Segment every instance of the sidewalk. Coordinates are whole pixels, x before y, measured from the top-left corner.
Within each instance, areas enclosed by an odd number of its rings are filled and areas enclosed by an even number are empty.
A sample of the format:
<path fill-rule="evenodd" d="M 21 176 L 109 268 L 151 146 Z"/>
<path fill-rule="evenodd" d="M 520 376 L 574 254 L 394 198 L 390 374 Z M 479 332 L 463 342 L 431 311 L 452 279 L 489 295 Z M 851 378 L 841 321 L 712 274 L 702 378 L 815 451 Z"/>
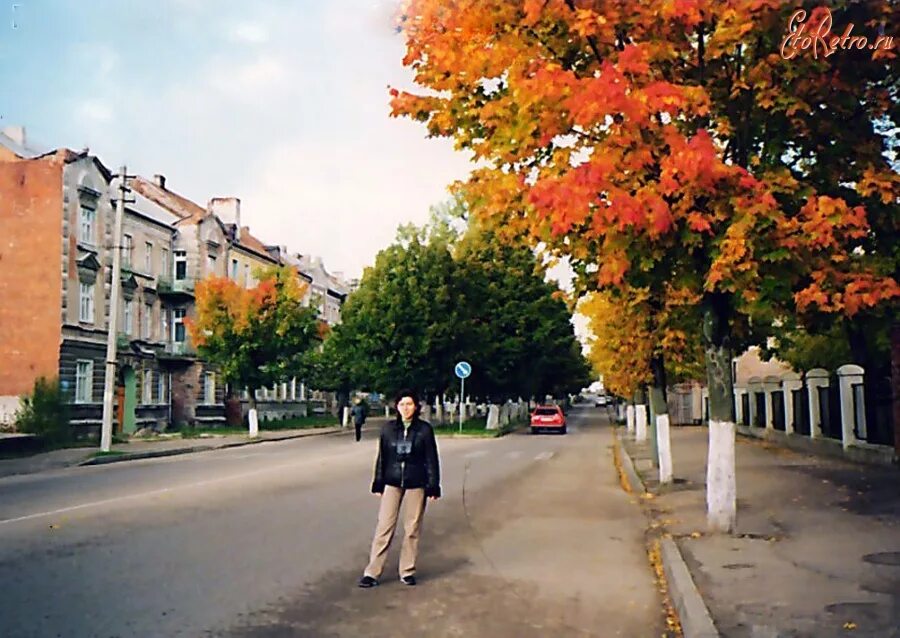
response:
<path fill-rule="evenodd" d="M 194 438 L 182 438 L 176 435 L 170 438 L 148 441 L 135 438 L 127 443 L 116 443 L 111 446 L 113 454 L 106 456 L 96 456 L 99 447 L 66 448 L 19 458 L 0 459 L 0 478 L 13 475 L 33 473 L 79 465 L 95 465 L 182 454 L 299 438 L 310 436 L 333 434 L 354 434 L 353 426 L 343 428 L 335 426 L 331 427 L 305 428 L 288 430 L 260 430 L 258 438 L 251 439 L 245 435 L 213 435 Z M 371 419 L 371 423 L 380 423 L 380 419 Z M 375 426 L 367 425 L 366 430 Z"/>
<path fill-rule="evenodd" d="M 900 638 L 900 472 L 895 468 L 862 465 L 790 451 L 767 443 L 738 436 L 736 448 L 738 503 L 738 529 L 733 536 L 706 533 L 705 474 L 708 430 L 701 427 L 678 427 L 671 429 L 675 484 L 661 491 L 651 466 L 649 445 L 636 445 L 621 428 L 619 437 L 651 495 L 644 498 L 656 528 L 674 540 L 720 634 L 726 638 L 831 637 L 846 636 Z M 669 582 L 670 589 L 684 585 Z"/>

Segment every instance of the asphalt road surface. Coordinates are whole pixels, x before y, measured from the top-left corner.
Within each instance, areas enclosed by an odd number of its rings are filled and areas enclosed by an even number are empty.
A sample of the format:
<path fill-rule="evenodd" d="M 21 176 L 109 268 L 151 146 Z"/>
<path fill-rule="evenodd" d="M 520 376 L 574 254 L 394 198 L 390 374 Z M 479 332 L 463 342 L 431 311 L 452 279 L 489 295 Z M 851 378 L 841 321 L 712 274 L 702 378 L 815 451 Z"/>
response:
<path fill-rule="evenodd" d="M 621 636 L 636 638 L 662 635 L 665 617 L 645 552 L 642 512 L 619 487 L 611 456 L 611 432 L 600 409 L 572 410 L 568 435 L 534 435 L 520 431 L 499 439 L 439 439 L 445 497 L 428 505 L 420 548 L 417 588 L 405 587 L 396 580 L 399 535 L 395 540 L 380 587 L 365 591 L 355 586 L 367 559 L 379 498 L 369 492 L 377 433 L 371 429 L 359 444 L 349 435 L 320 436 L 189 455 L 0 478 L 0 637 L 138 637 L 211 636 L 255 638 L 281 636 Z"/>

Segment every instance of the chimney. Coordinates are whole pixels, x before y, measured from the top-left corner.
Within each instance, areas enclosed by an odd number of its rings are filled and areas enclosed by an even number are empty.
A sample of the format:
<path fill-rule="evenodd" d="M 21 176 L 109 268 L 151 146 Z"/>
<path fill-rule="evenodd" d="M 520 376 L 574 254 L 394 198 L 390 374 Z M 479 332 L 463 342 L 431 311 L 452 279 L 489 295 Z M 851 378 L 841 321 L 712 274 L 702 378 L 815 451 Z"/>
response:
<path fill-rule="evenodd" d="M 20 146 L 25 147 L 26 145 L 26 132 L 24 126 L 7 126 L 2 129 L 2 133 Z"/>
<path fill-rule="evenodd" d="M 235 227 L 235 239 L 240 242 L 241 229 L 240 206 L 240 199 L 235 197 L 215 197 L 209 200 L 208 207 L 209 212 L 215 215 L 225 224 L 233 224 Z"/>
<path fill-rule="evenodd" d="M 159 174 L 153 174 L 153 183 L 157 185 L 160 188 L 164 190 L 166 189 L 166 179 L 165 175 Z"/>

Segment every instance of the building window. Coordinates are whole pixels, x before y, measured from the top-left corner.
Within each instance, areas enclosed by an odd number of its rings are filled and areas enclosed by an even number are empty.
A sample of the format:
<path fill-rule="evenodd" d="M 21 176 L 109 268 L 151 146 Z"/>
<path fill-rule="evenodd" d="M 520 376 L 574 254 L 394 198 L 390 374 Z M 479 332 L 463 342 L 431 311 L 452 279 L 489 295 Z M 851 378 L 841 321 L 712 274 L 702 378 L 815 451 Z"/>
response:
<path fill-rule="evenodd" d="M 151 327 L 153 307 L 152 304 L 146 303 L 144 305 L 144 311 L 141 318 L 141 338 L 145 340 L 149 340 L 151 336 Z"/>
<path fill-rule="evenodd" d="M 160 340 L 165 341 L 170 340 L 171 336 L 169 332 L 169 314 L 167 309 L 161 307 L 160 312 Z"/>
<path fill-rule="evenodd" d="M 131 300 L 124 300 L 124 321 L 123 330 L 126 335 L 131 335 L 133 330 L 133 304 Z"/>
<path fill-rule="evenodd" d="M 177 342 L 184 342 L 186 338 L 185 324 L 184 321 L 186 314 L 186 309 L 182 308 L 177 308 L 173 310 L 174 341 Z"/>
<path fill-rule="evenodd" d="M 90 403 L 93 399 L 93 361 L 89 360 L 78 360 L 76 366 L 75 403 Z"/>
<path fill-rule="evenodd" d="M 211 253 L 207 253 L 207 259 L 208 275 L 215 275 L 217 268 L 217 256 Z"/>
<path fill-rule="evenodd" d="M 131 266 L 133 262 L 133 236 L 126 234 L 123 235 L 122 254 L 122 264 L 125 266 Z"/>
<path fill-rule="evenodd" d="M 153 244 L 150 242 L 145 242 L 144 265 L 145 271 L 148 275 L 153 273 Z"/>
<path fill-rule="evenodd" d="M 79 302 L 79 321 L 86 323 L 94 323 L 94 289 L 93 285 L 81 282 L 79 290 L 80 299 Z"/>
<path fill-rule="evenodd" d="M 239 263 L 237 259 L 231 259 L 231 268 L 230 275 L 232 280 L 237 281 L 239 274 Z"/>
<path fill-rule="evenodd" d="M 206 372 L 204 376 L 204 403 L 208 405 L 215 404 L 215 395 L 216 387 L 215 372 Z"/>
<path fill-rule="evenodd" d="M 244 266 L 244 279 L 243 283 L 244 287 L 250 287 L 251 277 L 250 266 L 246 264 Z"/>
<path fill-rule="evenodd" d="M 183 280 L 187 278 L 187 260 L 186 251 L 175 251 L 175 280 Z"/>
<path fill-rule="evenodd" d="M 169 261 L 170 257 L 169 250 L 166 248 L 161 248 L 161 274 L 164 276 L 168 276 L 170 271 L 170 265 Z"/>
<path fill-rule="evenodd" d="M 168 401 L 168 397 L 167 392 L 168 388 L 167 383 L 167 379 L 168 375 L 166 373 L 160 372 L 158 377 L 157 384 L 158 388 L 157 392 L 159 404 L 166 404 Z"/>
<path fill-rule="evenodd" d="M 153 374 L 152 370 L 145 370 L 143 375 L 142 394 L 142 403 L 147 404 L 152 403 Z"/>
<path fill-rule="evenodd" d="M 96 216 L 96 211 L 89 208 L 82 207 L 80 210 L 80 229 L 79 240 L 86 243 L 91 244 L 95 243 L 94 225 Z"/>

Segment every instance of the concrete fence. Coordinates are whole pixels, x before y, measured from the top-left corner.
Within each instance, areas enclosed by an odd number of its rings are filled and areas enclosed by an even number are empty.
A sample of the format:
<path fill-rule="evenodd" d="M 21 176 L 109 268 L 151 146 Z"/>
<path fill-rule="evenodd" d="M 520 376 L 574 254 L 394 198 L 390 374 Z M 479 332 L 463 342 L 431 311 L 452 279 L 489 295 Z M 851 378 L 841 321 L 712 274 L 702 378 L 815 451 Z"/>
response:
<path fill-rule="evenodd" d="M 790 373 L 781 377 L 751 377 L 744 386 L 734 386 L 735 419 L 740 432 L 761 438 L 780 439 L 798 444 L 803 449 L 809 449 L 813 443 L 826 448 L 830 446 L 846 456 L 866 461 L 889 462 L 895 458 L 894 448 L 881 442 L 868 441 L 871 428 L 867 421 L 864 386 L 865 371 L 859 365 L 847 364 L 837 369 L 833 375 L 821 368 L 811 369 L 804 374 Z M 810 445 L 801 444 L 805 439 Z"/>

